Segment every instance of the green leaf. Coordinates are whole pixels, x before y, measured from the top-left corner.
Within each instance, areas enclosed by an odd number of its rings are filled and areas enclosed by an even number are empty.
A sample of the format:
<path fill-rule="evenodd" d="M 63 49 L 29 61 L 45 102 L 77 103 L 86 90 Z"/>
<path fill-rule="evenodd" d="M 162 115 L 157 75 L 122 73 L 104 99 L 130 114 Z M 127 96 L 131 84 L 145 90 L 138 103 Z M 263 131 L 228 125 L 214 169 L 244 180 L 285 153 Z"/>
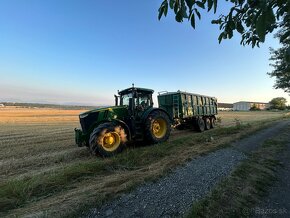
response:
<path fill-rule="evenodd" d="M 264 13 L 262 13 L 258 18 L 256 22 L 256 30 L 257 34 L 259 37 L 261 42 L 264 42 L 265 40 L 266 31 L 267 27 L 266 20 L 266 14 Z"/>
<path fill-rule="evenodd" d="M 184 2 L 183 2 L 180 10 L 182 11 L 183 18 L 188 18 L 187 9 L 187 8 Z"/>
<path fill-rule="evenodd" d="M 185 0 L 186 3 L 190 10 L 191 8 L 192 10 L 192 6 L 193 6 L 195 1 L 193 0 Z"/>
<path fill-rule="evenodd" d="M 204 3 L 200 2 L 201 1 L 196 1 L 196 5 L 200 7 L 201 8 L 205 9 Z"/>
<path fill-rule="evenodd" d="M 195 10 L 194 8 L 195 12 L 199 19 L 201 19 L 201 15 L 199 11 L 195 8 Z"/>
<path fill-rule="evenodd" d="M 290 62 L 290 46 L 286 51 L 286 61 L 289 62 Z"/>
<path fill-rule="evenodd" d="M 228 37 L 230 40 L 233 36 L 233 30 L 231 29 L 229 30 L 228 31 Z"/>
<path fill-rule="evenodd" d="M 168 3 L 167 0 L 164 6 L 164 15 L 166 18 L 168 11 Z"/>
<path fill-rule="evenodd" d="M 228 23 L 228 24 L 231 29 L 235 29 L 235 24 L 233 20 L 230 20 Z"/>
<path fill-rule="evenodd" d="M 276 20 L 275 16 L 273 12 L 273 10 L 270 6 L 267 11 L 267 15 L 266 13 L 267 17 L 267 21 L 268 25 L 272 25 L 275 24 Z"/>
<path fill-rule="evenodd" d="M 175 18 L 177 22 L 182 22 L 183 20 L 183 14 L 182 10 L 179 10 L 176 14 Z"/>
<path fill-rule="evenodd" d="M 223 32 L 219 35 L 218 40 L 220 44 L 224 36 L 224 32 Z"/>
<path fill-rule="evenodd" d="M 170 8 L 173 9 L 175 1 L 176 0 L 170 0 L 169 3 Z"/>
<path fill-rule="evenodd" d="M 257 40 L 255 39 L 253 39 L 252 42 L 252 48 L 254 48 L 256 44 Z"/>
<path fill-rule="evenodd" d="M 217 5 L 217 0 L 213 0 L 214 12 L 215 13 L 216 13 Z"/>
<path fill-rule="evenodd" d="M 241 21 L 238 21 L 236 24 L 236 28 L 239 33 L 242 34 L 244 31 L 244 27 L 242 25 Z"/>
<path fill-rule="evenodd" d="M 188 18 L 189 17 L 186 10 L 182 10 L 183 14 L 183 18 Z"/>
<path fill-rule="evenodd" d="M 174 10 L 175 14 L 177 14 L 179 7 L 178 2 L 175 2 L 174 6 Z"/>
<path fill-rule="evenodd" d="M 160 20 L 164 12 L 164 8 L 162 5 L 159 9 L 158 20 Z"/>
<path fill-rule="evenodd" d="M 213 4 L 213 0 L 208 0 L 207 2 L 208 10 L 209 12 L 212 8 Z"/>
<path fill-rule="evenodd" d="M 287 39 L 290 35 L 290 30 L 287 31 L 283 34 L 280 36 L 280 43 L 283 43 L 285 39 Z"/>
<path fill-rule="evenodd" d="M 219 24 L 220 21 L 218 20 L 212 20 L 211 23 L 214 24 Z"/>
<path fill-rule="evenodd" d="M 192 13 L 191 20 L 191 25 L 195 30 L 195 15 L 196 14 Z"/>
<path fill-rule="evenodd" d="M 159 11 L 158 19 L 160 20 L 163 14 L 166 16 L 167 14 L 168 8 L 168 4 L 167 0 L 164 0 L 161 5 L 158 11 Z"/>

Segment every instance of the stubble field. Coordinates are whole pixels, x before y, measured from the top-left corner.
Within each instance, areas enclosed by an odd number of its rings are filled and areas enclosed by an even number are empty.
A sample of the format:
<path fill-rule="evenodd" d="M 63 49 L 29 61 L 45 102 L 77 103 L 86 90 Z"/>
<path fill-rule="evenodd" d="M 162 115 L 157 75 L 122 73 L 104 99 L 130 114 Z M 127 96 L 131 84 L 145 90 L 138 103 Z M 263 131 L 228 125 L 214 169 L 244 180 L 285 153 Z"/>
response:
<path fill-rule="evenodd" d="M 168 142 L 153 146 L 142 147 L 137 145 L 129 147 L 121 154 L 113 158 L 105 159 L 90 155 L 86 148 L 79 148 L 74 145 L 74 128 L 79 127 L 78 114 L 83 110 L 67 110 L 5 107 L 0 109 L 0 216 L 20 216 L 24 215 L 47 216 L 54 216 L 58 217 L 79 215 L 80 211 L 84 211 L 94 205 L 98 205 L 107 200 L 128 190 L 145 181 L 155 179 L 191 158 L 224 146 L 231 141 L 269 125 L 274 120 L 281 119 L 286 113 L 278 112 L 220 112 L 221 122 L 219 127 L 201 134 L 192 131 L 174 132 Z"/>

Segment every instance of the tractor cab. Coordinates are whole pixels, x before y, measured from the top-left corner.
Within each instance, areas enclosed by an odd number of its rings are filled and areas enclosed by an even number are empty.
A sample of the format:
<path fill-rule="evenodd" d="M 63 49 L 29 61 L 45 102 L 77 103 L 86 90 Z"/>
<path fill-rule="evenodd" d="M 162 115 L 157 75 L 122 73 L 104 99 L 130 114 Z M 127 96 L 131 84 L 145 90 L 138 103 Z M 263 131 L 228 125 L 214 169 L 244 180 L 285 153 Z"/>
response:
<path fill-rule="evenodd" d="M 154 91 L 150 89 L 140 88 L 134 87 L 129 88 L 126 89 L 118 92 L 119 96 L 115 96 L 115 105 L 118 106 L 118 105 L 123 106 L 128 106 L 128 111 L 133 115 L 137 115 L 137 113 L 142 112 L 148 109 L 153 107 L 153 104 L 152 95 Z"/>

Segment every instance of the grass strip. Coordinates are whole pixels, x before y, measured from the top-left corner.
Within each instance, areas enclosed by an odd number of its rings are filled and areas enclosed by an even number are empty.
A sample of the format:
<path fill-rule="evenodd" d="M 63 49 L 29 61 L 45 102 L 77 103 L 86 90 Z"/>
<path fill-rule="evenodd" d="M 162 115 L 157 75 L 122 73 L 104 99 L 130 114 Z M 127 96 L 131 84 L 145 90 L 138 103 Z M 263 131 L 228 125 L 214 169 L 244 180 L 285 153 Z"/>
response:
<path fill-rule="evenodd" d="M 247 159 L 240 164 L 231 175 L 221 182 L 208 196 L 194 204 L 188 216 L 189 217 L 248 217 L 253 206 L 259 202 L 262 196 L 266 194 L 269 187 L 272 185 L 276 178 L 275 171 L 281 166 L 280 162 L 276 159 L 278 154 L 286 148 L 288 142 L 285 137 L 277 136 L 276 137 L 265 141 L 260 149 L 250 154 Z M 290 131 L 289 127 L 286 131 Z"/>

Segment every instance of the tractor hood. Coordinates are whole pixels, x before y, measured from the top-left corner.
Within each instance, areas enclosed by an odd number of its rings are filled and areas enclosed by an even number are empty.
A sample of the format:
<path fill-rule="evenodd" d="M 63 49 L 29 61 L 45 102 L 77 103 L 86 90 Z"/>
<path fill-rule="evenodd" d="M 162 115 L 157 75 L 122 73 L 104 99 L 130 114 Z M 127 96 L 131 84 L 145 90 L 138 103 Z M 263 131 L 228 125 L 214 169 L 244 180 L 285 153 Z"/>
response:
<path fill-rule="evenodd" d="M 100 123 L 110 121 L 114 119 L 124 120 L 124 119 L 128 114 L 128 107 L 126 106 L 114 106 L 110 107 L 107 107 L 99 108 L 84 112 L 79 115 L 81 126 L 84 133 L 89 133 L 94 127 L 95 126 Z"/>
<path fill-rule="evenodd" d="M 103 107 L 94 109 L 84 112 L 79 115 L 81 119 L 82 118 L 88 116 L 90 114 L 98 112 L 98 113 L 101 112 L 107 112 L 105 111 L 112 113 L 117 113 L 116 115 L 121 112 L 129 110 L 127 108 L 129 107 L 125 106 L 112 106 L 110 107 Z"/>

